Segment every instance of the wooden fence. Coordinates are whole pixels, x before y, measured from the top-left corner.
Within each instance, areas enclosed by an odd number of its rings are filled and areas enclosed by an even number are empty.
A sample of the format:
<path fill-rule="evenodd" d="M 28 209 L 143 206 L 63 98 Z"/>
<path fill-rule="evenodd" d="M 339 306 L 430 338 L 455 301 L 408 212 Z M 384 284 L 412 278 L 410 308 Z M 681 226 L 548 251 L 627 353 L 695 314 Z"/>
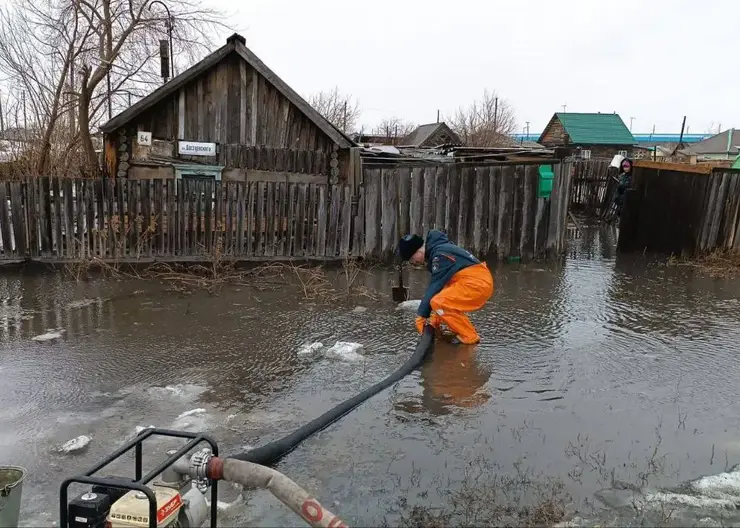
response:
<path fill-rule="evenodd" d="M 627 191 L 621 220 L 618 247 L 620 252 L 645 252 L 691 256 L 716 250 L 740 251 L 740 171 L 729 169 L 712 169 L 707 167 L 644 161 L 636 161 L 633 188 Z"/>
<path fill-rule="evenodd" d="M 618 182 L 616 178 L 617 170 L 609 166 L 611 160 L 574 160 L 566 161 L 565 165 L 570 169 L 572 176 L 572 187 L 569 207 L 572 212 L 590 218 L 599 218 L 611 220 L 613 216 L 612 206 Z"/>
<path fill-rule="evenodd" d="M 349 256 L 352 221 L 350 186 L 264 182 L 225 182 L 203 179 L 161 180 L 109 180 L 35 178 L 24 181 L 0 182 L 0 238 L 2 259 L 48 259 L 56 261 L 89 259 L 118 260 L 164 257 L 176 260 L 185 260 L 220 254 L 249 259 L 292 257 L 321 258 L 341 258 Z"/>
<path fill-rule="evenodd" d="M 0 182 L 0 260 L 77 261 L 96 258 L 104 261 L 159 260 L 183 261 L 208 259 L 217 254 L 242 260 L 319 259 L 363 258 L 386 260 L 392 257 L 399 237 L 408 232 L 423 234 L 431 228 L 444 229 L 452 240 L 483 258 L 519 257 L 525 260 L 563 253 L 571 172 L 555 163 L 552 196 L 538 197 L 539 172 L 537 164 L 476 165 L 455 163 L 427 164 L 421 166 L 363 167 L 363 181 L 353 198 L 350 186 L 313 183 L 259 182 L 226 182 L 203 179 L 159 180 L 44 178 Z"/>
<path fill-rule="evenodd" d="M 479 256 L 502 259 L 510 257 L 520 257 L 525 260 L 560 253 L 564 246 L 570 172 L 561 173 L 559 165 L 555 165 L 555 177 L 551 198 L 538 198 L 538 165 L 504 165 L 473 166 L 461 164 L 443 163 L 413 167 L 375 168 L 371 166 L 363 169 L 364 189 L 365 231 L 363 255 L 386 258 L 392 255 L 400 235 L 410 232 L 424 235 L 431 228 L 445 230 L 452 240 Z"/>

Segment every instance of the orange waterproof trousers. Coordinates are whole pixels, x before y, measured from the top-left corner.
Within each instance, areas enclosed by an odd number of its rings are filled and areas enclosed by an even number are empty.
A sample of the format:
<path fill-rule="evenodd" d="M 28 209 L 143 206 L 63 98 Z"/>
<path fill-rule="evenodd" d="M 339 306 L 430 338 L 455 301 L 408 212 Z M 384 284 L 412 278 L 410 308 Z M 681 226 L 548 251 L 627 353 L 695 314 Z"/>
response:
<path fill-rule="evenodd" d="M 439 293 L 432 298 L 430 303 L 432 310 L 430 322 L 435 328 L 439 328 L 441 324 L 446 324 L 463 344 L 475 344 L 480 342 L 480 337 L 465 312 L 471 312 L 482 308 L 492 295 L 494 290 L 493 276 L 485 263 L 480 263 L 466 268 L 456 273 Z M 424 318 L 418 317 L 416 323 L 417 330 L 422 333 L 424 324 Z"/>

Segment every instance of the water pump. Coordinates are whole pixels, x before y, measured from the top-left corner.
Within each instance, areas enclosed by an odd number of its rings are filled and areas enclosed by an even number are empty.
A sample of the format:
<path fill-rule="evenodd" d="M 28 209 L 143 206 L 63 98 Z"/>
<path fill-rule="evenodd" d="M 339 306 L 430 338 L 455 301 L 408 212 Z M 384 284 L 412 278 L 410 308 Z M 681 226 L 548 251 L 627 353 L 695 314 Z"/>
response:
<path fill-rule="evenodd" d="M 217 494 L 217 481 L 210 482 L 204 475 L 193 478 L 190 473 L 197 475 L 199 471 L 218 450 L 216 442 L 206 435 L 159 429 L 146 429 L 135 438 L 82 475 L 65 480 L 60 488 L 60 526 L 72 528 L 143 528 L 147 527 L 188 528 L 201 527 L 208 518 L 209 508 L 205 496 L 210 488 L 212 504 L 216 504 Z M 166 460 L 146 475 L 142 475 L 143 442 L 152 435 L 190 439 L 182 449 L 168 451 Z M 94 476 L 101 470 L 131 450 L 135 449 L 135 479 L 115 476 L 109 477 Z M 68 488 L 73 483 L 91 484 L 92 488 L 67 502 Z M 183 468 L 183 456 L 205 441 L 209 447 L 196 452 L 189 460 L 192 467 Z M 210 510 L 210 527 L 215 528 L 217 512 L 215 507 Z"/>

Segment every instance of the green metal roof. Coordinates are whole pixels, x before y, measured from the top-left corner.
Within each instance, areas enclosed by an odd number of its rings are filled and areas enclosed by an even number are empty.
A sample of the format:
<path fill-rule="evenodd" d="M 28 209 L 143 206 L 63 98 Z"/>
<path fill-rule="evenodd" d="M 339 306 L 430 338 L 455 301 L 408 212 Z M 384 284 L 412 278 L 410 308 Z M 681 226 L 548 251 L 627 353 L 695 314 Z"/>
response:
<path fill-rule="evenodd" d="M 731 167 L 731 168 L 736 169 L 740 169 L 740 154 L 735 160 Z"/>
<path fill-rule="evenodd" d="M 637 142 L 618 114 L 582 113 L 556 113 L 556 117 L 560 120 L 568 135 L 572 144 L 593 144 L 616 145 L 632 145 Z"/>

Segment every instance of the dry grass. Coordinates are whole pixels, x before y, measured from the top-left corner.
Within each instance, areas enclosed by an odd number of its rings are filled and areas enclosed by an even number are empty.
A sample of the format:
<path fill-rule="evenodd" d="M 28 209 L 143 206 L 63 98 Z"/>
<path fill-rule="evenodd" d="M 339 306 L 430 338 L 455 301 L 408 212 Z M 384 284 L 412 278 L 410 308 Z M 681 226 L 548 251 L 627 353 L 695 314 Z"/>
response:
<path fill-rule="evenodd" d="M 740 271 L 740 253 L 736 253 L 717 250 L 708 254 L 691 258 L 684 258 L 671 256 L 665 264 L 670 267 L 688 267 L 696 269 L 714 278 L 730 278 L 736 276 Z"/>
<path fill-rule="evenodd" d="M 213 294 L 230 287 L 247 287 L 260 291 L 276 290 L 286 288 L 297 288 L 303 300 L 315 302 L 334 303 L 353 300 L 379 301 L 384 295 L 361 284 L 361 277 L 370 272 L 353 259 L 345 259 L 339 271 L 326 270 L 323 266 L 291 262 L 273 262 L 246 269 L 237 267 L 237 261 L 233 257 L 232 251 L 224 250 L 220 238 L 211 254 L 204 254 L 203 262 L 183 264 L 156 263 L 144 268 L 129 265 L 113 264 L 93 257 L 64 267 L 65 272 L 76 281 L 89 280 L 94 270 L 100 270 L 104 276 L 118 280 L 135 280 L 158 281 L 167 285 L 167 291 L 183 294 L 190 294 L 197 290 L 204 290 Z"/>

